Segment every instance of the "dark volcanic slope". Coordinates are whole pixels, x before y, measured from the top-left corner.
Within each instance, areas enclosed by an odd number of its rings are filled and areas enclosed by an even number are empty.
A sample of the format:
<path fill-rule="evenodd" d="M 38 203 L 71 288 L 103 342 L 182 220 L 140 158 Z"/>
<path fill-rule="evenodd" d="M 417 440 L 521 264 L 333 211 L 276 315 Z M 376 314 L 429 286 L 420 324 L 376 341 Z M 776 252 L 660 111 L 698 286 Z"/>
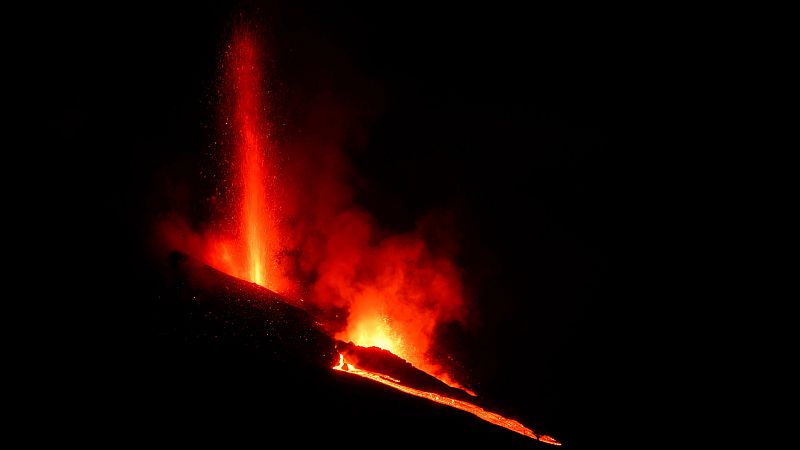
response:
<path fill-rule="evenodd" d="M 175 252 L 170 255 L 167 289 L 161 326 L 164 333 L 176 333 L 186 340 L 201 346 L 226 346 L 235 347 L 236 351 L 252 351 L 254 356 L 278 364 L 291 362 L 327 368 L 336 363 L 338 356 L 334 342 L 305 311 L 289 304 L 290 300 L 258 285 L 226 275 L 186 255 Z"/>
<path fill-rule="evenodd" d="M 246 445 L 268 448 L 306 447 L 383 449 L 439 446 L 445 448 L 555 448 L 485 422 L 470 414 L 403 393 L 386 386 L 356 376 L 330 369 L 338 359 L 333 340 L 323 333 L 310 315 L 268 290 L 218 272 L 184 255 L 172 254 L 163 285 L 154 293 L 161 308 L 154 318 L 147 356 L 136 360 L 137 370 L 130 383 L 110 397 L 100 424 L 118 436 L 175 441 L 186 444 L 207 444 L 211 439 L 226 447 Z"/>

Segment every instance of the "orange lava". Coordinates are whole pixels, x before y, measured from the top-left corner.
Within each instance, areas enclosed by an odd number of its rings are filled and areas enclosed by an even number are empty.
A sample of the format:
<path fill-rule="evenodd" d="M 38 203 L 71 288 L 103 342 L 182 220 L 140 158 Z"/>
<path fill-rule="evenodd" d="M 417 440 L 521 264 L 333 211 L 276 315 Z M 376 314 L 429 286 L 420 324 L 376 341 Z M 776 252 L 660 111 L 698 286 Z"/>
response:
<path fill-rule="evenodd" d="M 560 442 L 549 436 L 537 434 L 517 421 L 506 418 L 465 401 L 450 398 L 434 393 L 423 391 L 402 385 L 399 380 L 377 373 L 357 368 L 344 360 L 344 356 L 340 354 L 339 363 L 332 369 L 360 376 L 386 385 L 406 393 L 459 409 L 470 413 L 486 421 L 539 441 L 557 446 L 561 446 Z"/>
<path fill-rule="evenodd" d="M 477 396 L 474 392 L 454 380 L 439 366 L 425 358 L 419 350 L 421 345 L 413 345 L 414 339 L 423 342 L 427 350 L 431 337 L 418 329 L 408 331 L 402 335 L 392 327 L 391 321 L 387 316 L 379 314 L 376 310 L 369 310 L 360 315 L 352 313 L 345 331 L 336 335 L 339 339 L 349 341 L 363 347 L 377 347 L 388 351 L 402 358 L 410 363 L 415 367 L 438 379 L 449 386 L 462 390 L 473 396 Z M 423 316 L 418 316 L 422 322 L 428 319 Z"/>
<path fill-rule="evenodd" d="M 376 347 L 389 351 L 450 386 L 472 393 L 454 381 L 445 368 L 430 358 L 439 324 L 462 320 L 466 311 L 460 272 L 449 257 L 434 253 L 419 233 L 408 233 L 375 241 L 376 232 L 357 213 L 341 219 L 343 231 L 332 236 L 328 244 L 330 254 L 338 256 L 322 266 L 313 294 L 316 299 L 332 299 L 333 304 L 345 304 L 349 307 L 346 326 L 333 337 L 364 347 Z"/>
<path fill-rule="evenodd" d="M 325 315 L 338 317 L 342 309 L 348 313 L 346 322 L 333 337 L 364 347 L 376 347 L 387 350 L 448 385 L 476 396 L 474 392 L 455 382 L 443 367 L 430 359 L 438 327 L 443 323 L 465 321 L 466 308 L 461 276 L 448 251 L 430 245 L 447 239 L 425 237 L 442 228 L 436 221 L 421 221 L 413 232 L 391 235 L 381 231 L 371 216 L 353 204 L 349 188 L 339 185 L 345 171 L 340 155 L 323 147 L 317 152 L 298 146 L 295 171 L 279 178 L 277 144 L 270 136 L 271 127 L 262 53 L 256 34 L 245 25 L 239 25 L 234 31 L 225 55 L 221 114 L 224 121 L 221 137 L 223 153 L 221 159 L 226 165 L 223 193 L 219 209 L 224 217 L 203 233 L 196 233 L 184 222 L 162 226 L 164 237 L 175 248 L 197 257 L 218 270 L 293 298 L 298 285 L 309 283 L 309 302 Z M 337 369 L 377 381 L 407 393 L 467 411 L 487 421 L 540 441 L 560 445 L 549 436 L 538 435 L 521 424 L 466 402 L 404 386 L 397 380 L 345 364 L 342 358 Z M 282 269 L 281 263 L 299 268 L 290 278 Z M 297 260 L 281 262 L 281 254 Z M 291 227 L 279 228 L 281 223 L 292 223 Z"/>
<path fill-rule="evenodd" d="M 267 283 L 269 267 L 266 249 L 274 248 L 274 243 L 270 241 L 266 189 L 265 182 L 267 178 L 263 153 L 265 144 L 261 130 L 263 123 L 260 117 L 260 74 L 255 45 L 247 34 L 237 36 L 233 44 L 232 56 L 234 63 L 236 102 L 234 121 L 234 127 L 238 133 L 237 153 L 241 174 L 242 203 L 241 232 L 246 247 L 247 273 L 249 279 L 259 285 L 270 287 Z"/>
<path fill-rule="evenodd" d="M 235 30 L 226 55 L 224 89 L 227 109 L 223 111 L 225 119 L 225 134 L 230 136 L 232 149 L 231 168 L 227 187 L 235 194 L 237 206 L 228 221 L 233 223 L 232 237 L 215 236 L 209 240 L 204 259 L 211 265 L 225 272 L 281 293 L 289 285 L 278 264 L 281 240 L 276 211 L 279 207 L 278 196 L 270 195 L 274 190 L 269 181 L 275 179 L 274 146 L 269 139 L 269 123 L 264 113 L 267 103 L 261 95 L 265 91 L 260 53 L 256 37 L 243 25 Z"/>
<path fill-rule="evenodd" d="M 209 230 L 196 238 L 187 230 L 171 230 L 172 234 L 186 236 L 178 247 L 225 273 L 252 282 L 289 297 L 308 294 L 311 304 L 332 316 L 344 307 L 348 314 L 346 324 L 332 337 L 366 347 L 378 347 L 389 351 L 448 385 L 475 396 L 474 392 L 459 384 L 445 369 L 430 358 L 437 327 L 443 323 L 463 320 L 466 311 L 459 272 L 448 255 L 434 252 L 423 237 L 425 230 L 389 236 L 377 229 L 371 216 L 349 204 L 348 189 L 337 184 L 342 170 L 335 154 L 295 147 L 295 152 L 312 152 L 304 157 L 297 155 L 296 161 L 323 161 L 321 169 L 302 168 L 280 177 L 277 143 L 270 136 L 272 128 L 265 63 L 258 34 L 244 22 L 234 29 L 223 62 L 224 71 L 221 87 L 221 160 L 225 165 L 219 211 L 222 216 Z M 307 294 L 297 288 L 313 279 Z M 293 223 L 292 227 L 281 228 L 280 223 Z M 292 269 L 305 268 L 301 274 Z"/>

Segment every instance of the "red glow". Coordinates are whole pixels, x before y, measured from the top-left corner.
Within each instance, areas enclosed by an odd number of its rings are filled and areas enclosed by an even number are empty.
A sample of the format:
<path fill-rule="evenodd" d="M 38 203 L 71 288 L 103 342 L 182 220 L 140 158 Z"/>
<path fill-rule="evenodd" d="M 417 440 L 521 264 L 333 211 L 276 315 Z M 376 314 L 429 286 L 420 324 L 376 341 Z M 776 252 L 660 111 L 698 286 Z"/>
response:
<path fill-rule="evenodd" d="M 419 236 L 411 234 L 388 238 L 375 245 L 369 245 L 369 236 L 356 233 L 342 233 L 329 241 L 332 253 L 352 253 L 347 248 L 355 249 L 346 265 L 337 265 L 342 260 L 336 259 L 324 270 L 316 285 L 315 295 L 326 300 L 333 292 L 349 304 L 349 314 L 346 327 L 335 337 L 365 347 L 378 347 L 389 351 L 454 387 L 463 388 L 451 378 L 442 367 L 428 358 L 435 338 L 436 326 L 441 322 L 459 319 L 465 310 L 459 274 L 449 259 L 432 255 L 426 244 Z M 360 237 L 366 238 L 365 242 L 358 242 Z M 364 226 L 355 222 L 353 227 Z"/>
<path fill-rule="evenodd" d="M 447 368 L 436 362 L 435 345 L 437 328 L 446 322 L 463 322 L 467 311 L 460 272 L 453 261 L 455 249 L 449 231 L 452 224 L 442 217 L 424 217 L 411 232 L 391 234 L 382 229 L 370 214 L 354 202 L 355 195 L 348 181 L 351 169 L 341 148 L 350 113 L 325 96 L 314 98 L 297 128 L 308 132 L 281 140 L 283 153 L 292 156 L 279 165 L 277 141 L 270 135 L 273 131 L 264 56 L 257 33 L 241 24 L 234 31 L 223 62 L 220 145 L 223 182 L 218 207 L 221 215 L 202 233 L 195 233 L 184 220 L 172 220 L 162 224 L 161 235 L 173 249 L 181 250 L 224 272 L 294 298 L 306 297 L 303 304 L 312 306 L 319 320 L 328 324 L 332 337 L 364 347 L 378 347 L 389 351 L 445 383 L 476 395 L 453 379 Z M 492 414 L 468 403 L 459 407 L 501 426 L 507 419 L 488 419 Z M 398 385 L 392 387 L 437 401 L 440 396 Z M 525 428 L 517 423 L 515 431 L 526 435 Z M 460 401 L 445 398 L 451 406 Z"/>
<path fill-rule="evenodd" d="M 339 363 L 332 369 L 360 376 L 386 385 L 406 393 L 459 409 L 470 413 L 488 422 L 508 429 L 530 438 L 561 447 L 561 443 L 549 436 L 536 434 L 533 430 L 526 427 L 519 422 L 489 411 L 468 402 L 443 396 L 439 394 L 423 391 L 402 385 L 396 380 L 381 374 L 360 369 L 346 362 L 340 353 Z"/>
<path fill-rule="evenodd" d="M 380 228 L 372 216 L 354 203 L 354 192 L 345 181 L 351 170 L 341 149 L 347 113 L 317 98 L 300 129 L 317 130 L 284 143 L 284 150 L 293 157 L 279 168 L 277 143 L 270 137 L 271 128 L 261 50 L 256 35 L 245 26 L 236 27 L 225 55 L 222 94 L 223 183 L 219 217 L 202 233 L 197 233 L 182 219 L 171 218 L 159 224 L 159 236 L 169 248 L 183 251 L 224 272 L 297 299 L 302 291 L 318 319 L 326 324 L 335 338 L 364 347 L 379 347 L 394 354 L 445 383 L 475 395 L 455 381 L 433 357 L 437 330 L 442 323 L 465 321 L 466 306 L 460 272 L 453 262 L 454 247 L 448 232 L 451 224 L 442 218 L 424 217 L 411 232 L 390 235 Z M 376 381 L 407 393 L 467 411 L 487 421 L 545 443 L 562 445 L 548 436 L 538 435 L 518 422 L 483 409 L 471 403 L 408 387 L 387 376 L 351 366 L 341 357 L 336 369 Z"/>
<path fill-rule="evenodd" d="M 216 220 L 204 233 L 194 233 L 186 222 L 176 219 L 162 225 L 161 234 L 172 247 L 190 254 L 221 271 L 296 299 L 303 294 L 330 328 L 333 337 L 365 347 L 373 346 L 388 350 L 453 387 L 462 388 L 432 356 L 438 326 L 444 322 L 463 321 L 466 311 L 460 274 L 452 261 L 452 248 L 446 233 L 436 238 L 438 248 L 432 248 L 429 236 L 448 229 L 448 222 L 430 217 L 424 218 L 413 232 L 392 235 L 384 232 L 370 214 L 355 204 L 353 191 L 346 181 L 350 168 L 340 146 L 342 118 L 348 114 L 324 99 L 314 103 L 302 129 L 322 130 L 287 141 L 284 151 L 292 156 L 280 167 L 277 144 L 270 136 L 272 127 L 262 53 L 256 33 L 243 24 L 235 28 L 224 58 L 221 89 L 220 158 L 223 179 Z"/>
<path fill-rule="evenodd" d="M 304 294 L 336 338 L 366 347 L 374 346 L 388 350 L 453 387 L 462 388 L 432 356 L 438 326 L 444 322 L 463 321 L 466 311 L 460 275 L 452 260 L 452 247 L 447 236 L 436 238 L 438 248 L 431 248 L 429 235 L 449 229 L 447 221 L 426 217 L 413 232 L 392 235 L 384 232 L 370 214 L 355 204 L 353 192 L 346 180 L 350 169 L 339 141 L 345 113 L 324 98 L 313 103 L 302 129 L 322 130 L 289 139 L 283 151 L 292 156 L 280 167 L 277 144 L 270 136 L 271 124 L 262 53 L 256 33 L 242 24 L 235 29 L 225 55 L 221 88 L 220 159 L 223 184 L 216 208 L 220 213 L 204 233 L 194 233 L 186 222 L 173 220 L 160 232 L 173 247 L 190 254 L 224 272 L 294 298 Z"/>
<path fill-rule="evenodd" d="M 277 172 L 275 161 L 276 147 L 270 140 L 266 109 L 267 103 L 261 95 L 265 90 L 260 52 L 254 34 L 241 25 L 235 31 L 226 54 L 225 64 L 226 74 L 223 92 L 227 99 L 228 110 L 224 111 L 225 123 L 224 133 L 230 136 L 234 168 L 228 170 L 231 175 L 228 188 L 234 193 L 238 206 L 233 214 L 233 237 L 214 236 L 206 245 L 204 259 L 212 266 L 233 275 L 279 292 L 285 291 L 290 284 L 278 264 L 281 248 L 281 242 L 277 214 L 279 199 L 269 181 L 274 180 Z"/>

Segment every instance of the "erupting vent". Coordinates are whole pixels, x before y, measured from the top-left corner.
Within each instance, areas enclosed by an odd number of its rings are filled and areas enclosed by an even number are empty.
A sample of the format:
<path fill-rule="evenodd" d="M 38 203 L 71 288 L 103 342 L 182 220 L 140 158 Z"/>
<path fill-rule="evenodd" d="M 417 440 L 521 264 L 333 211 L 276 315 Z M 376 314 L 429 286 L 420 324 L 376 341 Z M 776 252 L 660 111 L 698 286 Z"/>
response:
<path fill-rule="evenodd" d="M 266 106 L 262 93 L 263 79 L 260 56 L 254 35 L 245 28 L 240 28 L 234 35 L 227 52 L 225 60 L 226 83 L 223 90 L 226 100 L 223 116 L 233 153 L 232 160 L 234 167 L 229 168 L 231 176 L 228 187 L 238 199 L 238 208 L 234 208 L 233 218 L 233 237 L 215 237 L 208 245 L 205 256 L 209 264 L 233 275 L 276 291 L 284 291 L 289 284 L 278 265 L 278 253 L 281 248 L 277 212 L 279 205 L 273 181 L 277 170 L 275 159 L 275 144 L 270 142 L 269 125 L 265 118 Z"/>

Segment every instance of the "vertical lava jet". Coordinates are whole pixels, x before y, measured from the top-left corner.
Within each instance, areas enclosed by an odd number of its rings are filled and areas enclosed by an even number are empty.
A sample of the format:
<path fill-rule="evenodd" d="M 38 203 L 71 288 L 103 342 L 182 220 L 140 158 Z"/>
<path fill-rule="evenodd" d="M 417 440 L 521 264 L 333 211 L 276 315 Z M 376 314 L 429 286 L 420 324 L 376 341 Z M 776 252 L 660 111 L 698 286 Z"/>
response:
<path fill-rule="evenodd" d="M 256 34 L 245 25 L 241 24 L 234 30 L 224 58 L 224 76 L 221 92 L 224 98 L 222 112 L 222 135 L 227 138 L 227 151 L 230 156 L 223 159 L 230 164 L 225 189 L 235 199 L 226 222 L 233 238 L 214 238 L 207 247 L 205 259 L 212 265 L 233 275 L 279 292 L 284 291 L 289 284 L 279 265 L 279 259 L 282 248 L 279 227 L 279 198 L 275 193 L 275 181 L 277 177 L 277 148 L 271 140 L 268 105 L 264 93 L 268 91 L 265 81 L 262 54 Z"/>
<path fill-rule="evenodd" d="M 234 39 L 231 50 L 232 68 L 234 72 L 235 112 L 233 116 L 233 126 L 236 142 L 236 158 L 240 169 L 241 189 L 241 233 L 246 251 L 247 274 L 249 279 L 260 285 L 270 287 L 267 281 L 274 270 L 267 257 L 269 250 L 275 248 L 275 240 L 271 228 L 266 185 L 267 176 L 264 157 L 265 145 L 268 138 L 261 115 L 262 103 L 260 99 L 261 91 L 260 87 L 261 77 L 255 45 L 250 35 L 244 32 L 239 32 Z"/>
<path fill-rule="evenodd" d="M 240 235 L 244 249 L 246 269 L 246 278 L 260 285 L 274 289 L 274 284 L 267 281 L 276 279 L 276 271 L 270 255 L 276 249 L 278 240 L 273 226 L 273 218 L 270 214 L 270 204 L 267 195 L 267 170 L 264 152 L 268 150 L 267 145 L 269 136 L 262 115 L 264 104 L 261 99 L 261 66 L 256 45 L 252 36 L 245 28 L 239 28 L 234 35 L 228 55 L 229 69 L 232 73 L 232 84 L 234 107 L 232 122 L 235 144 L 235 157 L 240 173 L 241 206 Z"/>

